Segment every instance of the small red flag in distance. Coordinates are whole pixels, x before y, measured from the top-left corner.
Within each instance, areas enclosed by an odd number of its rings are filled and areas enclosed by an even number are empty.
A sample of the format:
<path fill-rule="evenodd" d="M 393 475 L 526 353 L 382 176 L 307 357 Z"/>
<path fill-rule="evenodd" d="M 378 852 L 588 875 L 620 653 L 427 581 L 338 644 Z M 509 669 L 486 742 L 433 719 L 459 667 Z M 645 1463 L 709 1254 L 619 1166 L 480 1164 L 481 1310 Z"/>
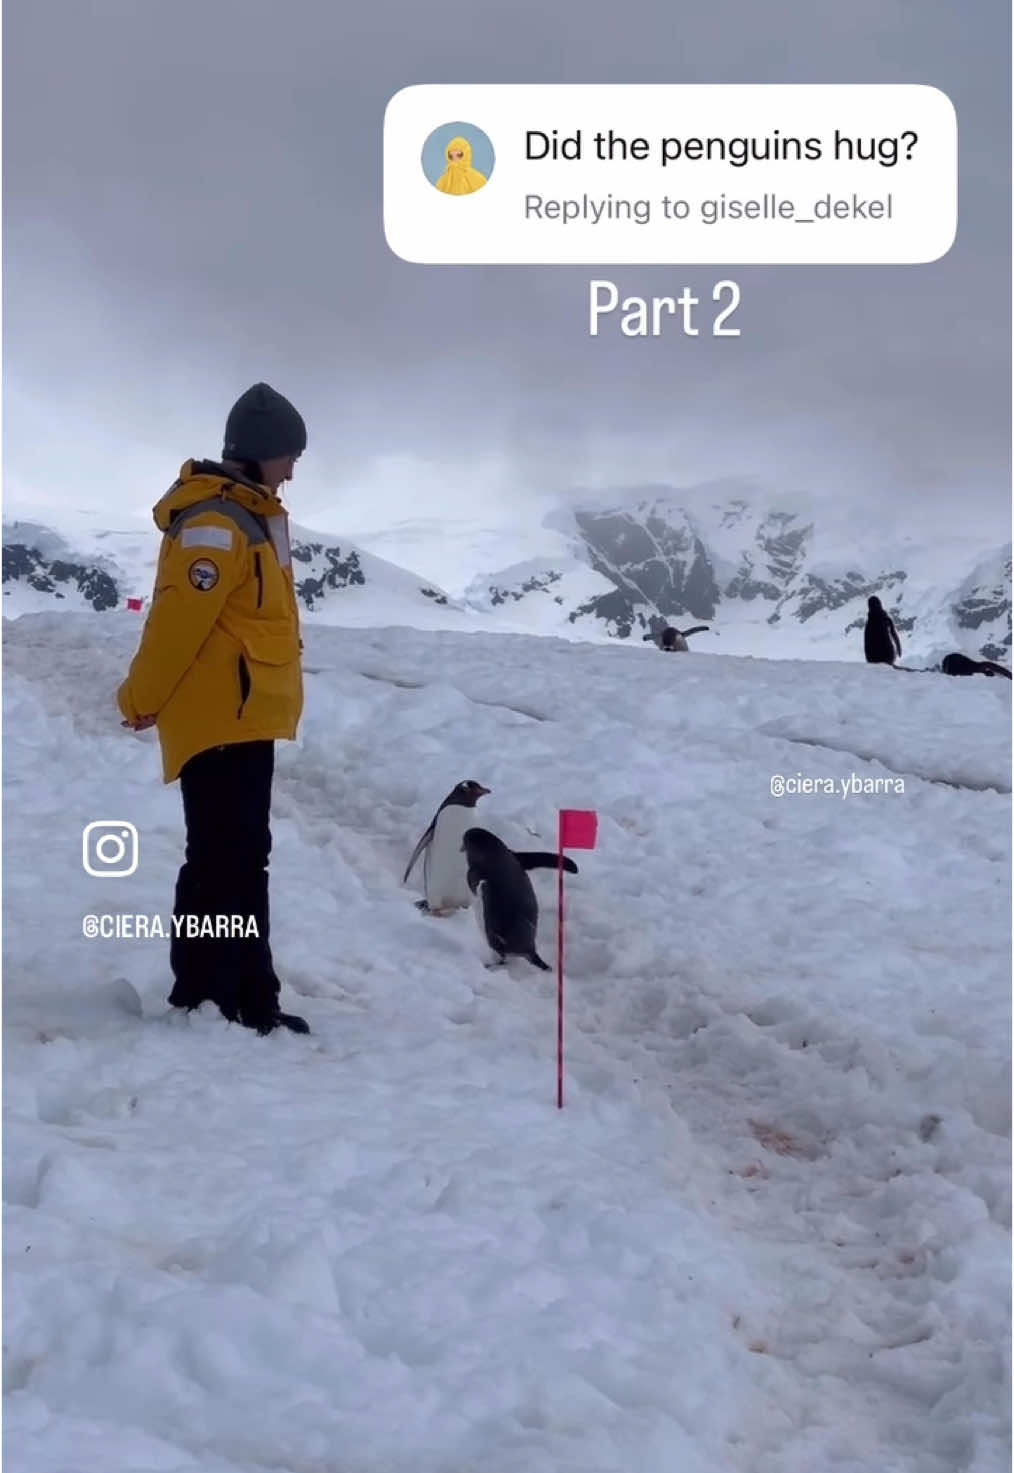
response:
<path fill-rule="evenodd" d="M 592 849 L 596 848 L 598 820 L 595 810 L 561 810 L 559 816 L 559 849 Z"/>
<path fill-rule="evenodd" d="M 143 608 L 143 600 L 139 598 L 128 598 L 126 602 L 128 610 L 139 611 Z"/>

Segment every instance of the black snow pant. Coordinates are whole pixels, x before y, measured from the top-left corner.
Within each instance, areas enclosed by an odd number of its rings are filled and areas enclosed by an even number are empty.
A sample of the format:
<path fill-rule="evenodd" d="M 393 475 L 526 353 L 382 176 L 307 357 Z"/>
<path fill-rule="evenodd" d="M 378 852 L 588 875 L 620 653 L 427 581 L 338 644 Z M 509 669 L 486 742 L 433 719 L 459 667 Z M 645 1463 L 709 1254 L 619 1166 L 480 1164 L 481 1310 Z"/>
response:
<path fill-rule="evenodd" d="M 176 884 L 170 961 L 175 980 L 169 1002 L 190 1009 L 213 1000 L 227 1019 L 267 1032 L 277 1019 L 280 986 L 273 965 L 269 942 L 268 863 L 271 846 L 270 813 L 275 743 L 266 740 L 214 747 L 191 758 L 182 769 L 180 781 L 186 827 L 186 856 Z M 200 931 L 203 920 L 206 934 L 187 935 L 188 927 Z M 208 927 L 213 927 L 226 928 L 215 935 Z"/>

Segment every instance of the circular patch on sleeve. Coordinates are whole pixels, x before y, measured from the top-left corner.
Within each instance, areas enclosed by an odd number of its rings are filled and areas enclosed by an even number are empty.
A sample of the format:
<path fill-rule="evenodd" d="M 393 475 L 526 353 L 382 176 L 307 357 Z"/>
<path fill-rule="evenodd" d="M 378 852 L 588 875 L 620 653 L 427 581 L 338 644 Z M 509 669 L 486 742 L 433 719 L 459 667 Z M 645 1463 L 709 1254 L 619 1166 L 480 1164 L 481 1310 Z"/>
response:
<path fill-rule="evenodd" d="M 190 566 L 188 575 L 190 583 L 199 591 L 209 591 L 214 588 L 219 580 L 219 571 L 214 561 L 209 558 L 201 558 L 193 562 Z"/>

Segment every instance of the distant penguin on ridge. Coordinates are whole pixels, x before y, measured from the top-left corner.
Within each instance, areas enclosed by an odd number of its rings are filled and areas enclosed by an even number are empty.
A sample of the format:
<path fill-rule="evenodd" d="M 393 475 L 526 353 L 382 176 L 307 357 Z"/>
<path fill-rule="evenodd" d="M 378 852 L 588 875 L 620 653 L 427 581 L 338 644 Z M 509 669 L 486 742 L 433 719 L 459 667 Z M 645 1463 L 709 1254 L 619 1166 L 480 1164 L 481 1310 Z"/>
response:
<path fill-rule="evenodd" d="M 902 652 L 900 640 L 893 621 L 884 609 L 878 596 L 870 596 L 868 600 L 868 615 L 864 630 L 864 654 L 867 663 L 881 663 L 893 665 Z"/>
<path fill-rule="evenodd" d="M 491 790 L 474 780 L 466 780 L 458 783 L 444 799 L 414 849 L 403 877 L 403 884 L 407 881 L 420 856 L 424 854 L 423 877 L 425 899 L 417 903 L 418 908 L 436 916 L 443 916 L 472 905 L 472 897 L 467 883 L 466 866 L 462 858 L 462 837 L 473 822 L 476 804 L 481 797 L 488 794 Z"/>
<path fill-rule="evenodd" d="M 673 626 L 667 626 L 657 634 L 653 632 L 643 636 L 642 642 L 655 641 L 663 652 L 689 652 L 689 646 L 687 642 L 689 636 L 699 632 L 707 632 L 710 626 L 693 626 L 684 632 Z"/>
<path fill-rule="evenodd" d="M 493 958 L 486 966 L 503 965 L 509 955 L 519 955 L 541 970 L 551 970 L 536 950 L 538 904 L 534 889 L 520 860 L 499 838 L 487 830 L 473 826 L 464 833 L 461 847 L 467 859 L 467 884 L 476 899 L 477 920 Z"/>

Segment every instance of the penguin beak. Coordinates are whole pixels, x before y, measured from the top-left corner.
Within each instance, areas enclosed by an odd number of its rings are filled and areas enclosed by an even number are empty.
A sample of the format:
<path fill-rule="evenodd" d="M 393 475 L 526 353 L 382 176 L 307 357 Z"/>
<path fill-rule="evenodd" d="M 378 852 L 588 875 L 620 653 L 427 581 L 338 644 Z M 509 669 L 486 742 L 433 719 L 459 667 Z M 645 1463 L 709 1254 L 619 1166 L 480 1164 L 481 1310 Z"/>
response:
<path fill-rule="evenodd" d="M 490 789 L 479 784 L 477 785 L 478 789 L 478 793 L 481 795 L 488 795 L 492 792 Z"/>

